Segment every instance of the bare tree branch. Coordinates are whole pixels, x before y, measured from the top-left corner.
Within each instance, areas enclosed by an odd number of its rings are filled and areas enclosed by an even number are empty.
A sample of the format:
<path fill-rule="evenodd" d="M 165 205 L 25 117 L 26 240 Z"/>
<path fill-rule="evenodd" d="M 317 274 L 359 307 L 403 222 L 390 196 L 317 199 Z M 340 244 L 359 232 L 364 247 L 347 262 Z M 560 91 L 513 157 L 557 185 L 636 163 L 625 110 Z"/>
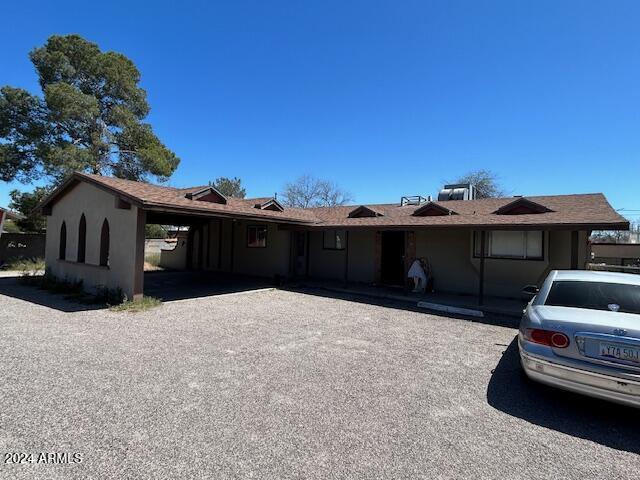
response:
<path fill-rule="evenodd" d="M 352 196 L 346 191 L 342 189 L 334 183 L 327 180 L 319 179 L 310 175 L 304 175 L 291 182 L 286 184 L 281 195 L 286 206 L 301 208 L 344 205 L 353 200 Z"/>

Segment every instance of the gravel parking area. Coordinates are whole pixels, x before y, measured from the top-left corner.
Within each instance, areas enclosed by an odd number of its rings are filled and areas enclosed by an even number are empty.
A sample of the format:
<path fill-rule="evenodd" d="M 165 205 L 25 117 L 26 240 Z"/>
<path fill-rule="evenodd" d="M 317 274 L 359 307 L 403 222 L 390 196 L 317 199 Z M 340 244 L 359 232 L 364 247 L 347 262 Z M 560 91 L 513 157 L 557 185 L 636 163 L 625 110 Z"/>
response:
<path fill-rule="evenodd" d="M 6 278 L 0 278 L 0 454 L 0 478 L 114 478 L 368 478 L 372 479 L 425 478 L 632 478 L 640 466 L 640 418 L 636 411 L 534 385 L 521 378 L 514 339 L 516 331 L 490 319 L 483 323 L 305 293 L 273 290 L 172 301 L 154 310 L 136 314 L 84 309 Z M 78 452 L 82 463 L 5 465 L 5 452 Z"/>

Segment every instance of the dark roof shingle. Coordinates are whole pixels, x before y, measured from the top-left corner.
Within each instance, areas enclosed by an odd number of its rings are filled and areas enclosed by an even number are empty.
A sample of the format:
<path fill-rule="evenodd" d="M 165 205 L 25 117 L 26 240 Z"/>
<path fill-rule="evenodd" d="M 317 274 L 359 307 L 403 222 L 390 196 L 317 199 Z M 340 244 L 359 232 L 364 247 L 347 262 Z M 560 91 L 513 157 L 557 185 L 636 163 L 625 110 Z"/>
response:
<path fill-rule="evenodd" d="M 284 212 L 255 208 L 256 203 L 262 203 L 269 198 L 238 199 L 229 197 L 226 204 L 195 201 L 185 197 L 186 193 L 199 190 L 204 187 L 178 188 L 154 185 L 110 177 L 75 173 L 72 178 L 43 202 L 43 206 L 50 204 L 65 186 L 74 181 L 86 181 L 121 195 L 145 209 L 189 213 L 248 217 L 286 223 L 297 223 L 320 228 L 371 227 L 385 228 L 389 227 L 461 227 L 512 228 L 559 227 L 591 229 L 628 229 L 628 221 L 615 211 L 601 193 L 525 197 L 529 201 L 534 202 L 550 210 L 544 213 L 511 215 L 499 215 L 494 212 L 515 201 L 513 197 L 470 200 L 455 200 L 432 203 L 453 211 L 457 215 L 431 216 L 413 216 L 413 212 L 424 205 L 373 204 L 365 206 L 380 215 L 376 216 L 349 218 L 349 213 L 359 206 L 344 206 L 308 208 L 285 208 Z"/>

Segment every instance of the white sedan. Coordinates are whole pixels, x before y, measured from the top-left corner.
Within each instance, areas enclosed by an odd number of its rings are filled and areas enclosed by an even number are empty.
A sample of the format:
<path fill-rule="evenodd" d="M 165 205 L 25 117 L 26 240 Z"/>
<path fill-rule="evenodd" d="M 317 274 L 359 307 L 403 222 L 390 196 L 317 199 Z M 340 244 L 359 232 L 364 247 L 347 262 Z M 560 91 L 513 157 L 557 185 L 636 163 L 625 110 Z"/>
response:
<path fill-rule="evenodd" d="M 556 387 L 633 406 L 640 407 L 640 275 L 604 272 L 582 271 L 551 271 L 539 291 L 533 287 L 526 287 L 524 291 L 535 295 L 524 311 L 519 330 L 519 348 L 522 367 L 529 378 Z"/>

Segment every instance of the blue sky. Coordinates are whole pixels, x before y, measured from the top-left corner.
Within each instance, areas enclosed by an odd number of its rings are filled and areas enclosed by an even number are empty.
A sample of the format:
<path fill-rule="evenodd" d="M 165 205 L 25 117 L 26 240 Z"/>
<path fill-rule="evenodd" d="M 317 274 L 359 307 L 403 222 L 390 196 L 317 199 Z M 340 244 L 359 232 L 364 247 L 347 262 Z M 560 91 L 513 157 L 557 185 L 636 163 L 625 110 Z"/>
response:
<path fill-rule="evenodd" d="M 152 2 L 110 0 L 101 4 L 98 12 L 85 2 L 20 0 L 3 5 L 3 27 L 0 31 L 0 82 L 37 91 L 37 78 L 26 53 L 52 34 L 79 33 L 105 50 L 117 50 L 129 56 L 139 67 L 152 109 L 149 118 L 160 138 L 183 159 L 170 184 L 180 186 L 204 183 L 219 176 L 241 176 L 251 196 L 269 195 L 300 174 L 308 173 L 336 181 L 352 193 L 357 203 L 398 201 L 401 195 L 436 194 L 443 182 L 475 168 L 495 170 L 508 193 L 529 195 L 604 191 L 615 208 L 640 209 L 640 1 L 372 1 L 302 1 Z M 8 190 L 28 186 L 0 183 L 0 206 L 8 203 Z"/>

